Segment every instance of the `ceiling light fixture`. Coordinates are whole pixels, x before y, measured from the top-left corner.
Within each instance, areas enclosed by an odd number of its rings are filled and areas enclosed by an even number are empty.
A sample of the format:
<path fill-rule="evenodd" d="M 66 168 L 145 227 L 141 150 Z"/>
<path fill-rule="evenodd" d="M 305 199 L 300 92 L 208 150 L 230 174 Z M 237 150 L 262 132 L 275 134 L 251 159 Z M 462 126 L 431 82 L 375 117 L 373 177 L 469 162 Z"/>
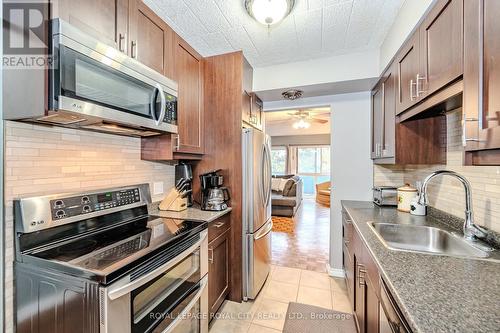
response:
<path fill-rule="evenodd" d="M 245 6 L 246 10 L 249 14 L 251 16 L 260 23 L 269 26 L 273 25 L 283 20 L 291 11 L 295 3 L 295 0 L 245 0 Z"/>
<path fill-rule="evenodd" d="M 289 100 L 294 100 L 299 98 L 302 97 L 303 93 L 303 91 L 298 89 L 290 89 L 283 92 L 282 93 L 282 97 Z"/>
<path fill-rule="evenodd" d="M 303 119 L 301 119 L 299 120 L 293 124 L 293 128 L 298 129 L 305 129 L 309 128 L 311 124 Z"/>

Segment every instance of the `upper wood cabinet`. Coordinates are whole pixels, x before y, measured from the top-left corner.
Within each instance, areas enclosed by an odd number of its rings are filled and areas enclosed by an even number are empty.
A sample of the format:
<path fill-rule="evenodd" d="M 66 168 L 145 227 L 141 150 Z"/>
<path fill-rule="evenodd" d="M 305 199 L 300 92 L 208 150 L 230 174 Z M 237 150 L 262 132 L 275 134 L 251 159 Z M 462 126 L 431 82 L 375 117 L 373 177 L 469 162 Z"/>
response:
<path fill-rule="evenodd" d="M 149 67 L 165 75 L 170 76 L 173 66 L 169 61 L 169 51 L 171 53 L 173 33 L 172 29 L 163 21 L 148 7 L 140 0 L 130 0 L 129 5 L 129 42 L 125 51 L 132 57 Z"/>
<path fill-rule="evenodd" d="M 251 122 L 252 112 L 252 96 L 250 91 L 244 90 L 242 96 L 242 121 L 248 124 L 252 123 Z"/>
<path fill-rule="evenodd" d="M 494 0 L 467 0 L 464 4 L 464 58 L 466 59 L 464 73 L 464 135 L 463 139 L 466 146 L 466 163 L 474 165 L 500 165 L 500 37 L 500 21 L 498 17 L 500 10 L 500 1 Z"/>
<path fill-rule="evenodd" d="M 371 156 L 375 164 L 442 164 L 446 162 L 446 117 L 442 115 L 434 117 L 410 120 L 402 122 L 396 114 L 397 96 L 397 67 L 401 68 L 401 63 L 392 63 L 381 77 L 379 81 L 372 91 L 371 98 L 372 117 L 371 132 L 372 141 L 371 146 Z"/>
<path fill-rule="evenodd" d="M 251 105 L 250 120 L 250 124 L 254 127 L 258 129 L 263 130 L 264 121 L 263 104 L 262 100 L 254 93 L 252 93 L 251 96 Z"/>
<path fill-rule="evenodd" d="M 398 92 L 396 108 L 398 114 L 406 110 L 417 102 L 417 96 L 416 92 L 417 84 L 416 82 L 419 71 L 419 37 L 418 33 L 414 33 L 397 54 L 395 61 L 397 66 L 398 88 Z"/>
<path fill-rule="evenodd" d="M 176 34 L 174 48 L 174 62 L 175 66 L 174 73 L 174 78 L 178 83 L 178 134 L 176 138 L 175 152 L 195 154 L 203 154 L 204 150 L 203 139 L 203 58 L 181 38 Z"/>
<path fill-rule="evenodd" d="M 52 17 L 58 17 L 62 19 L 106 44 L 126 52 L 128 24 L 128 12 L 129 0 L 88 0 L 84 1 L 78 0 L 55 0 L 53 3 L 53 12 Z"/>
<path fill-rule="evenodd" d="M 395 118 L 396 102 L 396 81 L 395 66 L 393 63 L 384 73 L 376 86 L 372 92 L 372 153 L 371 155 L 373 159 L 388 158 L 395 156 L 395 132 L 396 122 Z"/>
<path fill-rule="evenodd" d="M 419 70 L 416 89 L 418 98 L 422 99 L 440 89 L 460 76 L 463 72 L 463 0 L 439 0 L 421 24 L 419 31 L 420 39 L 420 49 L 421 53 L 420 57 L 421 69 Z"/>
<path fill-rule="evenodd" d="M 463 74 L 463 0 L 439 0 L 399 51 L 395 58 L 397 65 L 398 82 L 397 114 L 402 113 L 452 82 Z"/>

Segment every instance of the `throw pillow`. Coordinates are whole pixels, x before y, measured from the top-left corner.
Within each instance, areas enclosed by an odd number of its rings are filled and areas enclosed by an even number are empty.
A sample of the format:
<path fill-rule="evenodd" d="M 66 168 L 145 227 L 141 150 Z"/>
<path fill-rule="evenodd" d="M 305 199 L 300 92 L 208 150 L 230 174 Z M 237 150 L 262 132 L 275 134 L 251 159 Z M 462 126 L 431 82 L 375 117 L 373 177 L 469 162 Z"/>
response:
<path fill-rule="evenodd" d="M 279 192 L 280 190 L 281 183 L 281 179 L 279 178 L 272 178 L 271 188 L 273 192 L 274 191 Z"/>
<path fill-rule="evenodd" d="M 292 178 L 291 178 L 287 180 L 283 188 L 283 196 L 291 196 L 290 193 L 290 192 L 295 184 L 295 180 Z"/>

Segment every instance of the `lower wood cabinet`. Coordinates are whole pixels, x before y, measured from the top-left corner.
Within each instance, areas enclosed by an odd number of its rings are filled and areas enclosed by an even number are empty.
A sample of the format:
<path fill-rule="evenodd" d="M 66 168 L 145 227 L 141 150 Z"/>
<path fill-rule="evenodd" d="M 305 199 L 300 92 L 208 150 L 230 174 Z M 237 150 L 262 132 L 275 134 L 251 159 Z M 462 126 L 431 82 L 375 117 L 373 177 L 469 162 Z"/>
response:
<path fill-rule="evenodd" d="M 352 306 L 356 324 L 359 333 L 379 333 L 379 311 L 380 279 L 377 267 L 368 250 L 350 221 L 348 214 L 344 210 L 343 214 L 344 236 L 344 265 L 348 295 L 350 301 Z M 351 234 L 345 232 L 346 226 L 351 228 Z"/>
<path fill-rule="evenodd" d="M 230 221 L 227 215 L 226 216 L 213 222 L 210 222 L 209 229 L 209 233 L 208 256 L 209 260 L 208 273 L 208 300 L 210 317 L 212 318 L 224 301 L 230 290 L 230 225 Z"/>

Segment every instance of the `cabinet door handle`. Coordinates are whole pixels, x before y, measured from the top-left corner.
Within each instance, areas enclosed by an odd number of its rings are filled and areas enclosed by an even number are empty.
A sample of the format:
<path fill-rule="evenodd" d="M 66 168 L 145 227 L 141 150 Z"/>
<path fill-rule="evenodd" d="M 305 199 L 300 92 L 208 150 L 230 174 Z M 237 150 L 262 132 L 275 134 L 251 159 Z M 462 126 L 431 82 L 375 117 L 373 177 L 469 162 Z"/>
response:
<path fill-rule="evenodd" d="M 118 45 L 119 51 L 124 52 L 123 46 L 123 42 L 125 38 L 125 36 L 121 33 L 119 33 L 118 41 Z"/>
<path fill-rule="evenodd" d="M 409 87 L 410 89 L 410 100 L 412 101 L 416 99 L 415 95 L 413 93 L 413 87 L 416 86 L 416 81 L 415 83 L 413 79 L 412 80 L 411 78 Z"/>
<path fill-rule="evenodd" d="M 180 147 L 180 136 L 178 133 L 175 138 L 176 139 L 176 143 L 174 149 L 177 151 L 179 151 Z"/>
<path fill-rule="evenodd" d="M 208 249 L 209 255 L 208 261 L 212 264 L 214 260 L 214 257 L 213 248 L 209 247 Z"/>
<path fill-rule="evenodd" d="M 366 270 L 365 270 L 363 265 L 359 264 L 358 265 L 358 283 L 360 288 L 362 288 L 365 286 L 365 282 L 364 277 L 365 279 Z"/>
<path fill-rule="evenodd" d="M 137 46 L 137 42 L 135 41 L 131 41 L 131 57 L 133 58 L 137 58 L 137 52 L 138 54 Z"/>
<path fill-rule="evenodd" d="M 420 97 L 421 93 L 423 96 L 426 91 L 425 89 L 420 90 L 419 87 L 421 86 L 420 83 L 421 81 L 425 81 L 427 77 L 419 74 L 417 74 L 416 79 L 416 96 L 419 97 Z M 422 85 L 423 87 L 423 84 Z"/>
<path fill-rule="evenodd" d="M 484 142 L 484 140 L 480 140 L 479 138 L 468 138 L 467 135 L 467 122 L 479 122 L 479 119 L 477 118 L 467 118 L 464 114 L 464 118 L 462 124 L 463 124 L 462 143 L 465 148 L 467 146 L 467 142 Z M 478 127 L 479 129 L 479 125 L 478 123 Z"/>
<path fill-rule="evenodd" d="M 220 228 L 225 225 L 225 222 L 216 222 L 218 223 L 214 223 L 214 225 L 216 228 Z"/>

